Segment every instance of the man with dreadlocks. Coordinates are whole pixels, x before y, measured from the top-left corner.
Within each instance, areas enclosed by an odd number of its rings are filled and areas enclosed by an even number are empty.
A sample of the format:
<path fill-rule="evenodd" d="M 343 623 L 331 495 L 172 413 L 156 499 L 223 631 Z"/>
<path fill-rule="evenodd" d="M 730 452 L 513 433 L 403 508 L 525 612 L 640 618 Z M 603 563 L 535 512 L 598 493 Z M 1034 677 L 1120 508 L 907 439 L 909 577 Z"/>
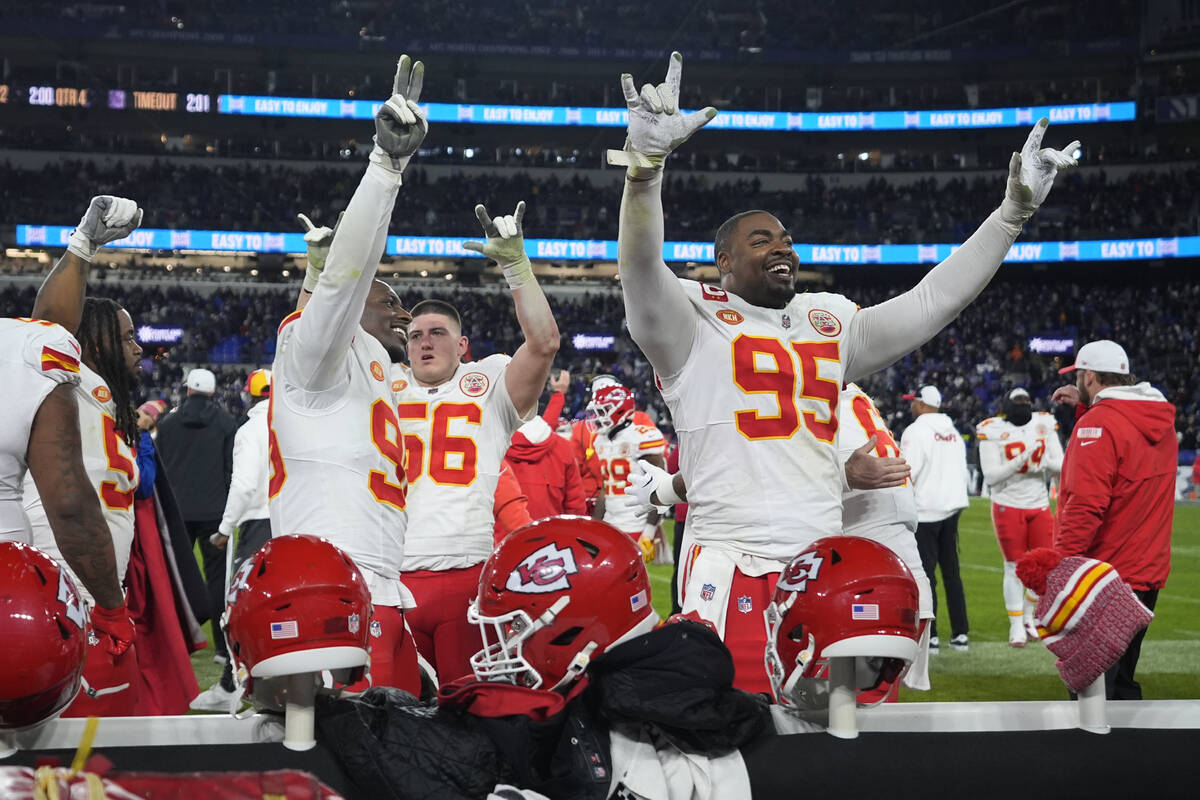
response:
<path fill-rule="evenodd" d="M 130 314 L 110 299 L 84 298 L 89 263 L 100 245 L 129 234 L 140 223 L 142 212 L 132 200 L 105 196 L 93 198 L 87 213 L 71 236 L 69 248 L 42 285 L 35 302 L 33 317 L 59 324 L 76 335 L 80 349 L 79 382 L 75 387 L 84 468 L 97 495 L 112 542 L 118 582 L 123 582 L 134 536 L 134 492 L 138 485 L 137 446 L 139 432 L 131 398 L 142 356 Z M 64 716 L 122 716 L 132 714 L 137 698 L 137 664 L 132 642 L 135 630 L 121 596 L 119 608 L 107 610 L 82 582 L 81 591 L 90 610 L 93 629 L 88 642 L 83 689 Z M 64 565 L 66 561 L 57 542 L 36 484 L 27 478 L 24 488 L 25 509 L 32 529 L 33 544 Z"/>

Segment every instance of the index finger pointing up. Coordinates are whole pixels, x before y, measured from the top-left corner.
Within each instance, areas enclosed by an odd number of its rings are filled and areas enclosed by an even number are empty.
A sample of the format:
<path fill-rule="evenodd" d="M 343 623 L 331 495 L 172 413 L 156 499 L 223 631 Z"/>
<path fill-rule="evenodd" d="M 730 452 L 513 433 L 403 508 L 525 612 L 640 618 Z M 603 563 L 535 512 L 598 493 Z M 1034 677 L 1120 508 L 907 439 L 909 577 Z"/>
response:
<path fill-rule="evenodd" d="M 411 58 L 406 54 L 402 54 L 397 63 L 397 69 L 394 77 L 393 90 L 392 94 L 403 94 L 408 89 L 412 68 Z"/>

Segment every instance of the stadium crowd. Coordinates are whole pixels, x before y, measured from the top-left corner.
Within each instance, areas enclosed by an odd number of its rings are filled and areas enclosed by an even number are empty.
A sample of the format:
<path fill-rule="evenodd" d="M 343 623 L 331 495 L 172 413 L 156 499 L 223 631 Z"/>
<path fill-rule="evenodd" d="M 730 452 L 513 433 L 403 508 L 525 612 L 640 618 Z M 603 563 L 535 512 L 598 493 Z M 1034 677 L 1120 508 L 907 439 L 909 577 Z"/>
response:
<path fill-rule="evenodd" d="M 147 164 L 98 165 L 87 161 L 56 161 L 36 170 L 0 165 L 0 218 L 22 222 L 70 224 L 74 209 L 96 189 L 145 199 L 147 228 L 290 231 L 296 228 L 294 213 L 303 210 L 315 219 L 332 219 L 357 179 L 356 173 L 331 166 L 309 170 L 270 165 L 212 166 L 163 160 Z M 764 191 L 758 177 L 716 181 L 692 174 L 668 178 L 665 199 L 667 238 L 688 241 L 709 239 L 717 226 L 737 209 L 754 205 L 772 210 L 789 223 L 799 241 L 834 243 L 917 243 L 962 241 L 991 210 L 999 177 L 929 177 L 908 184 L 875 177 L 863 186 L 841 186 L 820 176 L 810 176 L 798 191 Z M 544 238 L 616 239 L 621 186 L 618 174 L 595 185 L 581 174 L 544 177 L 523 173 L 505 176 L 478 170 L 437 178 L 415 167 L 406 178 L 407 189 L 396 202 L 391 228 L 392 234 L 461 235 L 472 230 L 474 198 L 509 207 L 521 199 L 529 201 L 529 231 Z M 1181 170 L 1136 172 L 1118 180 L 1098 171 L 1065 175 L 1056 190 L 1056 205 L 1026 228 L 1023 240 L 1193 235 L 1200 231 L 1200 167 Z"/>
<path fill-rule="evenodd" d="M 997 412 L 1003 394 L 1014 386 L 1026 387 L 1038 409 L 1051 410 L 1049 396 L 1062 382 L 1057 358 L 1030 350 L 1031 338 L 1071 338 L 1077 344 L 1102 337 L 1124 342 L 1131 359 L 1179 410 L 1176 424 L 1183 450 L 1194 449 L 1200 420 L 1200 386 L 1187 368 L 1200 358 L 1200 284 L 1155 282 L 1131 286 L 1086 285 L 1074 282 L 1004 280 L 993 284 L 948 328 L 917 351 L 860 383 L 890 423 L 900 428 L 907 420 L 908 404 L 899 398 L 924 384 L 937 385 L 944 396 L 943 410 L 966 435 L 979 421 Z M 205 293 L 184 284 L 169 288 L 130 281 L 104 281 L 91 290 L 97 296 L 111 296 L 129 310 L 139 325 L 182 326 L 185 335 L 177 344 L 158 347 L 147 344 L 139 401 L 162 398 L 174 406 L 181 400 L 187 369 L 196 364 L 212 367 L 217 375 L 216 399 L 237 416 L 245 410 L 241 391 L 247 370 L 270 363 L 274 357 L 276 326 L 294 305 L 294 287 L 245 291 L 224 287 Z M 660 421 L 667 415 L 648 364 L 627 335 L 620 294 L 601 290 L 578 295 L 551 295 L 550 300 L 563 337 L 557 362 L 580 378 L 567 394 L 564 415 L 581 416 L 587 401 L 586 379 L 597 373 L 611 373 L 636 390 L 639 405 Z M 520 341 L 503 293 L 492 289 L 407 290 L 399 285 L 402 300 L 410 305 L 425 297 L 446 300 L 463 310 L 473 358 L 513 351 Z M 833 291 L 843 292 L 865 306 L 899 293 L 902 288 L 835 276 Z M 31 307 L 34 289 L 10 286 L 0 289 L 0 315 L 11 316 Z M 576 350 L 570 338 L 576 332 L 614 334 L 612 351 Z M 1155 325 L 1146 326 L 1146 309 L 1154 309 Z"/>
<path fill-rule="evenodd" d="M 982 0 L 919 0 L 897 10 L 893 4 L 796 4 L 780 0 L 758 0 L 732 11 L 714 0 L 667 0 L 656 7 L 657 13 L 634 28 L 622 21 L 642 10 L 634 4 L 614 4 L 598 0 L 548 0 L 537 4 L 505 0 L 481 6 L 463 0 L 355 3 L 333 0 L 315 3 L 299 14 L 286 0 L 266 0 L 251 6 L 228 0 L 200 5 L 160 0 L 124 0 L 118 3 L 31 4 L 15 10 L 14 20 L 86 23 L 102 31 L 107 27 L 181 31 L 254 32 L 258 34 L 355 38 L 367 43 L 392 43 L 403 34 L 404 41 L 477 42 L 489 44 L 560 45 L 567 42 L 585 46 L 646 47 L 734 48 L 748 55 L 764 49 L 871 49 L 889 47 L 1007 46 L 1029 39 L 1078 41 L 1128 37 L 1128 20 L 1137 17 L 1137 3 L 1127 0 L 1109 4 L 1104 14 L 1090 13 L 1089 3 L 1073 0 L 1040 10 L 1024 8 L 1010 14 L 996 14 L 993 3 Z M 970 18 L 971 25 L 952 24 Z M 472 26 L 459 24 L 469 16 Z"/>

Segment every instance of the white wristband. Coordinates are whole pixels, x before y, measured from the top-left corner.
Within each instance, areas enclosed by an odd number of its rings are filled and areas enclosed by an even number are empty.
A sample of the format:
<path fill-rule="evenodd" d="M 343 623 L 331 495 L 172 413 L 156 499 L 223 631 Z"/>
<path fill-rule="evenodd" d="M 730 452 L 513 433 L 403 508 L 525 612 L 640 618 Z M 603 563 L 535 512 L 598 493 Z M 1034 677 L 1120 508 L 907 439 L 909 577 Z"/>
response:
<path fill-rule="evenodd" d="M 656 496 L 658 505 L 668 506 L 687 502 L 677 494 L 674 487 L 674 474 L 670 474 L 668 479 L 664 482 L 656 486 L 652 496 L 652 501 Z"/>
<path fill-rule="evenodd" d="M 645 523 L 642 529 L 640 538 L 653 538 L 654 535 L 657 529 L 657 524 Z"/>
<path fill-rule="evenodd" d="M 68 242 L 68 251 L 86 261 L 90 262 L 99 248 L 94 245 L 86 236 L 76 228 L 70 235 Z"/>

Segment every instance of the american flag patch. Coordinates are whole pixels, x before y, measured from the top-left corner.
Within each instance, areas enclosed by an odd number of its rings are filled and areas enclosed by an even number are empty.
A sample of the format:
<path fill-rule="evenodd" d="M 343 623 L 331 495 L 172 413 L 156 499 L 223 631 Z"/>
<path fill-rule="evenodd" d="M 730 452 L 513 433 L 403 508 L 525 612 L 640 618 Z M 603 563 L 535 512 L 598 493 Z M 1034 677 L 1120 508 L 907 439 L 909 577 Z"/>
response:
<path fill-rule="evenodd" d="M 272 639 L 286 639 L 298 637 L 298 626 L 295 620 L 280 622 L 274 622 L 270 623 L 270 634 Z"/>
<path fill-rule="evenodd" d="M 878 604 L 852 604 L 851 611 L 852 620 L 879 620 L 879 608 Z"/>
<path fill-rule="evenodd" d="M 639 611 L 648 605 L 648 598 L 646 590 L 643 589 L 630 597 L 631 610 L 635 612 Z"/>

